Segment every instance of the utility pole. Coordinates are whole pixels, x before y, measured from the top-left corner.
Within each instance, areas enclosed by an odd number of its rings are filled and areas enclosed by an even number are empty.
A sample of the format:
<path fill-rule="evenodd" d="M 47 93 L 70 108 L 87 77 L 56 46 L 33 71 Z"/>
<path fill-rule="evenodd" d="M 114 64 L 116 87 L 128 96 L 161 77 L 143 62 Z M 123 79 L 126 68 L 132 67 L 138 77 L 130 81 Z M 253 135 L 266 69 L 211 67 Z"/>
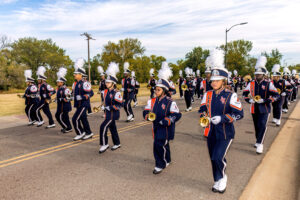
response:
<path fill-rule="evenodd" d="M 88 79 L 89 77 L 89 82 L 91 82 L 91 76 L 90 69 L 91 69 L 90 62 L 90 49 L 89 40 L 95 40 L 95 39 L 91 37 L 91 35 L 86 32 L 85 31 L 82 35 L 81 33 L 81 36 L 85 36 L 87 41 L 88 47 L 88 77 L 89 75 Z"/>

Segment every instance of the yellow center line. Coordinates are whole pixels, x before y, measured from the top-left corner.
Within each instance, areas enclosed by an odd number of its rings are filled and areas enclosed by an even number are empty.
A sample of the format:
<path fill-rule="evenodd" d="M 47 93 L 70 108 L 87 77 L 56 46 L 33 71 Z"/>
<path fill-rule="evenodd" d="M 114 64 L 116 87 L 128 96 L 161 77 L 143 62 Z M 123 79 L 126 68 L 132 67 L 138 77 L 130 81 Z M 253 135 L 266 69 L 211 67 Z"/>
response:
<path fill-rule="evenodd" d="M 23 155 L 22 156 L 14 157 L 13 158 L 1 161 L 0 162 L 0 168 L 1 168 L 15 164 L 28 160 L 52 153 L 66 149 L 77 146 L 81 144 L 82 144 L 94 141 L 98 139 L 99 139 L 99 135 L 96 135 L 91 139 L 83 141 L 74 141 L 66 143 L 52 147 L 41 150 Z M 137 128 L 147 125 L 149 125 L 153 122 L 146 121 L 145 122 L 141 122 L 136 124 L 124 127 L 119 129 L 120 130 L 119 133 L 120 133 Z M 182 113 L 183 115 L 186 114 L 196 111 L 198 110 L 196 109 L 191 110 L 193 111 Z M 108 134 L 109 137 L 112 134 Z"/>

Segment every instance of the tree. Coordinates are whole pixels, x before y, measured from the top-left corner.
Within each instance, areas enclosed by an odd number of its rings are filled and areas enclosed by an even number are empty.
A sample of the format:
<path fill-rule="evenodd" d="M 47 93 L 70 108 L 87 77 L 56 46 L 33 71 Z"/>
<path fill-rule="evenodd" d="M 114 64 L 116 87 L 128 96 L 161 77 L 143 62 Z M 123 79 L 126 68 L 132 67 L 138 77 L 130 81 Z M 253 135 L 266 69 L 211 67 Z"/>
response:
<path fill-rule="evenodd" d="M 252 49 L 252 43 L 251 41 L 243 40 L 237 40 L 227 43 L 227 55 L 226 59 L 227 65 L 226 65 L 228 70 L 230 71 L 237 70 L 239 74 L 244 75 L 248 73 L 248 68 L 247 70 L 246 66 L 252 67 L 253 66 L 249 66 L 248 60 L 250 55 L 251 54 L 249 54 Z M 225 50 L 225 45 L 221 45 L 220 48 L 220 49 Z"/>
<path fill-rule="evenodd" d="M 193 71 L 197 71 L 195 70 L 200 69 L 200 73 L 204 73 L 205 69 L 205 61 L 206 59 L 209 55 L 209 50 L 203 49 L 201 48 L 203 47 L 195 47 L 193 50 L 185 55 L 186 60 L 184 64 L 185 66 L 183 67 L 188 67 L 193 69 Z"/>
<path fill-rule="evenodd" d="M 25 65 L 32 69 L 33 73 L 33 77 L 36 77 L 36 71 L 39 66 L 46 66 L 48 69 L 45 75 L 48 77 L 48 82 L 54 84 L 56 79 L 56 73 L 58 70 L 58 68 L 63 66 L 69 68 L 73 64 L 70 58 L 65 54 L 65 50 L 59 47 L 50 39 L 43 40 L 39 40 L 35 38 L 29 37 L 21 38 L 10 45 L 12 57 L 16 63 Z"/>
<path fill-rule="evenodd" d="M 283 56 L 279 51 L 278 49 L 273 49 L 269 55 L 267 52 L 263 52 L 262 55 L 266 56 L 267 60 L 267 62 L 266 67 L 268 71 L 271 71 L 273 66 L 275 65 L 273 64 L 280 64 L 281 60 Z"/>
<path fill-rule="evenodd" d="M 101 60 L 104 66 L 108 66 L 109 63 L 113 61 L 114 62 L 119 63 L 121 67 L 122 65 L 123 67 L 124 62 L 125 62 L 131 59 L 134 59 L 144 54 L 145 50 L 141 43 L 138 39 L 127 38 L 123 40 L 119 40 L 117 44 L 113 42 L 109 41 L 108 44 L 104 45 L 103 51 L 101 55 Z M 123 69 L 124 68 L 120 67 L 121 74 L 122 72 L 123 74 Z"/>

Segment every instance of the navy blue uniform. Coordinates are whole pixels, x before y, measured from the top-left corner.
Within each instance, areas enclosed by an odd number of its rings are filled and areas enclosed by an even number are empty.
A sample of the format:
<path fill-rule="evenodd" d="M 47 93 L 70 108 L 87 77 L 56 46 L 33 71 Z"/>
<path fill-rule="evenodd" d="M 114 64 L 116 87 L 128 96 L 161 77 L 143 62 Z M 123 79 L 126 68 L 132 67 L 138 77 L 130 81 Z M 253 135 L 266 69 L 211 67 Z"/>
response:
<path fill-rule="evenodd" d="M 101 98 L 101 102 L 104 102 L 103 94 L 105 89 L 108 89 L 106 88 L 105 79 L 102 80 L 100 80 L 99 85 L 99 91 Z"/>
<path fill-rule="evenodd" d="M 134 97 L 133 101 L 136 102 L 137 102 L 137 97 L 139 90 L 140 86 L 139 82 L 135 79 L 133 80 L 135 80 L 135 84 Z"/>
<path fill-rule="evenodd" d="M 200 89 L 202 80 L 200 77 L 197 77 L 196 80 L 196 85 L 195 92 L 198 98 L 199 99 L 201 95 L 200 93 Z"/>
<path fill-rule="evenodd" d="M 153 98 L 154 96 L 154 92 L 157 81 L 153 78 L 151 78 L 148 83 L 148 87 L 149 85 L 151 87 L 150 91 L 151 95 L 150 93 L 150 98 Z"/>
<path fill-rule="evenodd" d="M 273 102 L 272 101 L 273 113 L 273 118 L 280 120 L 281 119 L 282 111 L 282 107 L 284 100 L 285 96 L 280 96 L 278 100 Z M 285 83 L 286 81 L 282 79 L 281 79 L 278 81 L 273 80 L 272 82 L 274 85 L 276 89 L 280 89 L 280 93 L 281 95 L 284 91 L 285 93 L 285 87 L 286 89 Z"/>
<path fill-rule="evenodd" d="M 206 115 L 210 118 L 217 116 L 220 116 L 221 120 L 218 124 L 214 124 L 210 122 L 209 126 L 205 128 L 204 135 L 207 139 L 207 143 L 212 166 L 214 181 L 218 181 L 224 177 L 227 162 L 225 158 L 227 152 L 233 140 L 235 135 L 235 131 L 233 123 L 234 122 L 243 118 L 243 112 L 242 105 L 238 98 L 236 93 L 232 93 L 229 89 L 225 89 L 218 94 L 217 94 L 212 90 L 205 93 L 201 102 L 200 108 L 199 110 L 200 116 Z"/>
<path fill-rule="evenodd" d="M 181 88 L 182 84 L 183 84 L 185 79 L 181 77 L 178 79 L 179 90 L 181 99 L 183 96 L 183 90 Z"/>
<path fill-rule="evenodd" d="M 187 90 L 184 91 L 184 95 L 186 106 L 187 108 L 191 107 L 193 93 L 194 87 L 194 81 L 192 80 L 185 80 L 184 83 L 185 84 L 187 85 Z"/>
<path fill-rule="evenodd" d="M 161 99 L 157 98 L 153 98 L 150 100 L 148 102 L 143 113 L 144 118 L 146 118 L 150 111 L 156 114 L 156 118 L 153 122 L 152 130 L 154 135 L 153 134 L 154 139 L 153 150 L 155 161 L 155 166 L 162 169 L 166 167 L 167 163 L 171 163 L 171 156 L 170 152 L 169 141 L 174 139 L 175 131 L 175 123 L 181 118 L 181 114 L 175 102 L 169 97 L 166 96 Z"/>
<path fill-rule="evenodd" d="M 211 86 L 211 81 L 206 80 L 208 79 L 203 79 L 201 82 L 200 89 L 200 93 L 201 97 L 202 97 L 204 93 L 213 89 Z"/>
<path fill-rule="evenodd" d="M 116 120 L 119 120 L 120 114 L 120 109 L 122 106 L 122 97 L 120 92 L 115 89 L 111 90 L 111 91 L 107 89 L 104 92 L 104 105 L 105 119 L 102 123 L 100 127 L 100 145 L 107 145 L 108 143 L 107 131 L 110 129 L 111 134 L 114 145 L 118 145 L 121 143 L 120 142 L 116 125 Z"/>
<path fill-rule="evenodd" d="M 27 116 L 29 120 L 29 122 L 33 122 L 38 120 L 37 117 L 36 112 L 37 106 L 39 102 L 39 98 L 37 86 L 33 84 L 30 84 L 26 89 L 24 94 L 23 97 L 24 99 L 25 97 L 25 106 L 26 104 L 25 111 Z"/>
<path fill-rule="evenodd" d="M 168 91 L 167 96 L 171 97 L 173 97 L 171 96 L 176 94 L 176 88 L 174 84 L 170 79 L 169 82 L 169 87 L 170 85 L 169 92 Z"/>
<path fill-rule="evenodd" d="M 128 78 L 124 78 L 122 81 L 122 88 L 124 89 L 123 98 L 125 102 L 124 103 L 124 109 L 127 115 L 128 116 L 132 114 L 134 118 L 134 116 L 133 111 L 131 105 L 131 101 L 132 101 L 134 97 L 135 81 L 135 80 L 129 77 Z"/>
<path fill-rule="evenodd" d="M 284 89 L 285 93 L 284 100 L 283 104 L 282 109 L 287 110 L 288 110 L 288 106 L 289 98 L 291 94 L 293 87 L 291 83 L 290 84 L 290 79 L 286 79 L 286 81 L 284 78 L 285 82 L 285 91 Z"/>
<path fill-rule="evenodd" d="M 39 122 L 43 121 L 43 119 L 40 113 L 41 108 L 49 120 L 49 125 L 55 124 L 54 123 L 51 112 L 50 113 L 49 103 L 47 103 L 46 99 L 49 100 L 50 100 L 52 95 L 56 93 L 56 91 L 51 86 L 46 83 L 43 83 L 39 85 L 39 91 L 40 101 L 37 107 L 36 112 L 37 118 Z"/>
<path fill-rule="evenodd" d="M 72 109 L 72 106 L 70 101 L 71 99 L 71 92 L 65 85 L 60 87 L 59 87 L 56 94 L 57 110 L 55 115 L 56 119 L 63 129 L 67 130 L 71 130 L 72 128 L 69 118 L 69 113 Z"/>
<path fill-rule="evenodd" d="M 255 129 L 256 137 L 256 143 L 261 144 L 263 144 L 267 128 L 267 124 L 269 117 L 271 109 L 271 108 L 270 104 L 275 101 L 277 101 L 280 97 L 275 87 L 272 82 L 270 82 L 263 80 L 259 83 L 255 80 L 252 80 L 247 86 L 244 90 L 243 93 L 244 98 L 246 102 L 250 103 L 251 96 L 253 97 L 257 95 L 260 95 L 264 102 L 260 103 L 251 103 L 250 107 L 253 120 Z"/>
<path fill-rule="evenodd" d="M 91 85 L 89 82 L 85 82 L 81 80 L 79 81 L 74 82 L 72 89 L 73 90 L 72 92 L 74 96 L 74 106 L 76 110 L 72 118 L 72 123 L 77 135 L 85 134 L 88 135 L 92 133 L 89 124 L 86 111 L 88 106 L 88 100 L 90 97 L 91 89 L 92 91 Z"/>

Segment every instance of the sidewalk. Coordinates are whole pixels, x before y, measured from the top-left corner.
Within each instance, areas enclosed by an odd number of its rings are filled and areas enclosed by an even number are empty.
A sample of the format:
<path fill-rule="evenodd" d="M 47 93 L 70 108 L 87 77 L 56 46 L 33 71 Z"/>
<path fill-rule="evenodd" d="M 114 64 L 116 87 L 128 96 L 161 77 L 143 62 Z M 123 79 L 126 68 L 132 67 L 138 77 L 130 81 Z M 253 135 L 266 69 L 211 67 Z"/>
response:
<path fill-rule="evenodd" d="M 285 124 L 274 141 L 270 149 L 256 170 L 242 194 L 239 200 L 296 200 L 300 198 L 300 133 L 300 100 L 298 102 Z"/>

